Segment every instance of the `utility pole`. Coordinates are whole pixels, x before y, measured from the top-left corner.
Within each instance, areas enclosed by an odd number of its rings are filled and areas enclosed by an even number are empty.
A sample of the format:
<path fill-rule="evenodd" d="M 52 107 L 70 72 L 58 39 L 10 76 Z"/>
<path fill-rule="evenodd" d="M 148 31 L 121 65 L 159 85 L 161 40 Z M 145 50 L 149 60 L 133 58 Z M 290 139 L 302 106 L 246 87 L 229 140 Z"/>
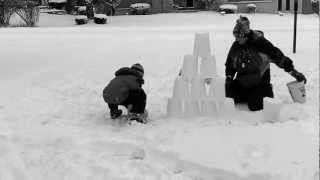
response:
<path fill-rule="evenodd" d="M 297 25 L 297 18 L 298 4 L 298 0 L 294 0 L 294 27 L 293 42 L 293 53 L 296 53 L 296 41 Z"/>

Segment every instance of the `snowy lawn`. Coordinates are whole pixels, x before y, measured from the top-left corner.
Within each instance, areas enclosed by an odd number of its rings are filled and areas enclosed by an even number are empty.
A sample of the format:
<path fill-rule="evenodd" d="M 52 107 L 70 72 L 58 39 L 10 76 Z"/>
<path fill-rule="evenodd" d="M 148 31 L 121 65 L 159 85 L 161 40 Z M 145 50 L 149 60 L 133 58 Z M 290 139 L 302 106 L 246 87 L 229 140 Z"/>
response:
<path fill-rule="evenodd" d="M 73 16 L 41 14 L 39 28 L 22 28 L 0 29 L 1 48 L 0 77 L 0 179 L 33 180 L 81 179 L 142 180 L 309 180 L 319 179 L 318 157 L 319 139 L 319 18 L 314 15 L 298 15 L 297 54 L 292 54 L 293 15 L 255 14 L 248 15 L 253 29 L 264 30 L 265 36 L 292 58 L 297 69 L 307 76 L 307 104 L 293 104 L 285 84 L 294 78 L 272 64 L 272 82 L 274 86 L 275 100 L 283 104 L 279 121 L 274 123 L 262 122 L 258 113 L 239 112 L 228 118 L 199 117 L 191 118 L 166 118 L 167 100 L 172 94 L 174 80 L 182 64 L 183 56 L 192 53 L 195 32 L 209 32 L 212 51 L 217 60 L 218 74 L 223 77 L 226 56 L 233 40 L 232 31 L 235 21 L 239 15 L 221 15 L 209 12 L 183 14 L 162 14 L 143 16 L 118 16 L 108 17 L 108 23 L 104 25 L 97 25 L 92 22 L 86 25 L 76 26 Z M 119 124 L 110 120 L 107 107 L 101 96 L 102 90 L 113 77 L 114 71 L 123 66 L 130 66 L 137 62 L 143 63 L 145 70 L 145 89 L 148 95 L 147 107 L 152 121 L 146 125 L 135 123 L 131 125 Z"/>

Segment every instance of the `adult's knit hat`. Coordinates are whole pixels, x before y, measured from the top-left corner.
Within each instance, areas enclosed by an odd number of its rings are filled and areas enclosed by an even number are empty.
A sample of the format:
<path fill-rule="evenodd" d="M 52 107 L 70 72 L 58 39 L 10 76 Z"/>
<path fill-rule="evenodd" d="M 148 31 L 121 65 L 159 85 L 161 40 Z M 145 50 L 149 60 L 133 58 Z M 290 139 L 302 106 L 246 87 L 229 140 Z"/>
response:
<path fill-rule="evenodd" d="M 250 23 L 247 17 L 243 16 L 241 16 L 236 20 L 236 24 L 233 30 L 233 35 L 237 38 L 239 38 L 246 37 L 244 36 L 250 32 Z"/>
<path fill-rule="evenodd" d="M 144 69 L 142 65 L 139 63 L 135 63 L 137 64 L 133 64 L 131 67 L 131 68 L 143 73 L 144 73 Z"/>

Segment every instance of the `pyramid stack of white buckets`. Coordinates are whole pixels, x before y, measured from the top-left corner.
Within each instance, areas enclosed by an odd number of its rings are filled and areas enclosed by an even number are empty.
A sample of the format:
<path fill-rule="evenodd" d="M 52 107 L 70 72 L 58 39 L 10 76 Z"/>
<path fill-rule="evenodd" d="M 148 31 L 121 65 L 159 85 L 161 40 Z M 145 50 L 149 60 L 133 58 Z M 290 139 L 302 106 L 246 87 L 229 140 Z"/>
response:
<path fill-rule="evenodd" d="M 217 72 L 215 56 L 211 54 L 210 47 L 209 33 L 195 33 L 194 50 L 192 55 L 188 54 L 184 56 L 183 65 L 178 77 L 175 78 L 172 98 L 168 98 L 167 112 L 167 116 L 172 117 L 181 117 L 204 116 L 221 116 L 232 115 L 235 110 L 233 100 L 225 97 L 225 93 L 224 78 L 218 76 Z M 208 79 L 211 79 L 210 83 L 206 83 Z"/>
<path fill-rule="evenodd" d="M 172 97 L 168 99 L 167 112 L 167 117 L 182 117 L 205 116 L 219 117 L 232 116 L 237 112 L 233 100 L 225 97 L 225 78 L 217 76 L 217 72 L 215 56 L 211 54 L 210 47 L 209 33 L 196 33 L 195 38 L 193 55 L 184 55 L 183 65 L 178 77 L 175 78 Z M 258 112 L 263 121 L 277 121 L 279 118 L 282 104 L 275 100 L 270 98 L 264 98 L 264 110 Z M 211 79 L 210 83 L 206 83 L 208 79 Z"/>

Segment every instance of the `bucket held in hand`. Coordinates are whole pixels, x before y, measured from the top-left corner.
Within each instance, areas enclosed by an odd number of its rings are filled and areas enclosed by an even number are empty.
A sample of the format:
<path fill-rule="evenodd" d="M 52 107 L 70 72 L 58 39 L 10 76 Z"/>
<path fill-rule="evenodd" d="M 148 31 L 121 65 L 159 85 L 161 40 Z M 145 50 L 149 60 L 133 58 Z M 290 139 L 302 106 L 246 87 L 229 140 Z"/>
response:
<path fill-rule="evenodd" d="M 288 83 L 287 82 L 287 86 L 289 90 L 291 96 L 294 102 L 305 103 L 306 101 L 306 93 L 305 86 L 304 82 L 293 81 Z"/>

